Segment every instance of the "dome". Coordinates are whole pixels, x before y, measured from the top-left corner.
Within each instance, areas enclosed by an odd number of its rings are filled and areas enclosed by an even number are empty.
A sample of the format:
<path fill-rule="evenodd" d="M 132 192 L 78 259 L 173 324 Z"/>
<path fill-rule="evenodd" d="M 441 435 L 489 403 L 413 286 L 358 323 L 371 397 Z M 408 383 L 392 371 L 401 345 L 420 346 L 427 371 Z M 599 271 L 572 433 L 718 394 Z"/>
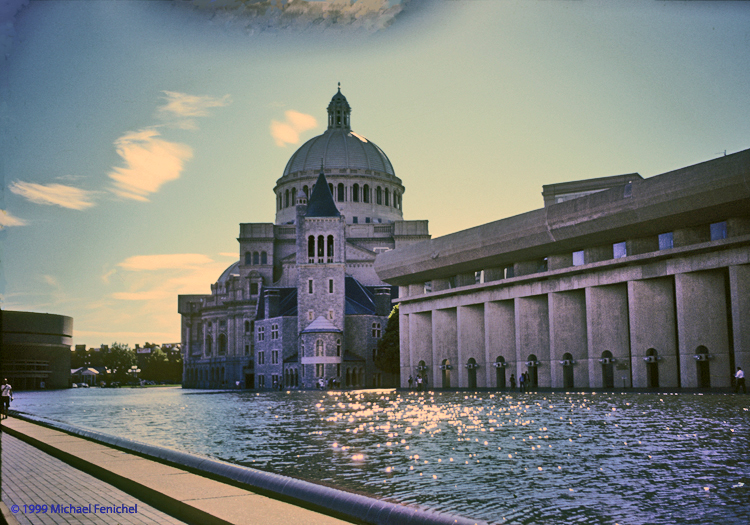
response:
<path fill-rule="evenodd" d="M 231 276 L 239 276 L 240 274 L 239 268 L 240 264 L 239 260 L 228 267 L 221 275 L 217 281 L 217 283 L 224 283 L 228 281 Z"/>
<path fill-rule="evenodd" d="M 349 130 L 342 128 L 330 128 L 322 134 L 307 141 L 292 155 L 285 168 L 283 176 L 287 176 L 293 173 L 311 170 L 320 171 L 321 161 L 326 169 L 345 169 L 370 170 L 395 175 L 391 162 L 383 151 L 371 141 Z"/>

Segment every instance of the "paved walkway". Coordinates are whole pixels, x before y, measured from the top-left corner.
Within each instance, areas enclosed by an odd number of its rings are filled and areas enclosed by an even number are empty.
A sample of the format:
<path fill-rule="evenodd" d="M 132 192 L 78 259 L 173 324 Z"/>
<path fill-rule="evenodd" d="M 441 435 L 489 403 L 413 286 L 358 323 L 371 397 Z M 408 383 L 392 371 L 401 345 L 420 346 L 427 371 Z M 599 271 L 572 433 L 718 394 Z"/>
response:
<path fill-rule="evenodd" d="M 177 524 L 181 522 L 147 505 L 143 500 L 190 523 L 204 525 L 344 525 L 348 522 L 260 495 L 247 490 L 213 480 L 52 429 L 11 417 L 2 421 L 2 500 L 7 506 L 18 505 L 17 519 L 24 524 L 90 523 L 155 524 Z M 23 511 L 23 504 L 90 506 L 131 506 L 138 504 L 137 513 L 122 514 L 93 514 L 49 513 L 33 515 Z M 66 461 L 61 461 L 39 450 L 40 448 Z M 96 478 L 82 472 L 79 468 L 95 474 Z M 6 433 L 18 434 L 19 439 Z"/>
<path fill-rule="evenodd" d="M 181 524 L 185 523 L 161 512 L 118 489 L 55 458 L 14 437 L 2 432 L 2 500 L 10 509 L 14 504 L 20 508 L 14 515 L 21 525 L 100 524 L 146 525 L 151 524 Z M 52 513 L 49 508 L 53 505 L 76 506 L 85 507 L 95 503 L 106 506 L 137 506 L 137 513 L 127 514 L 93 514 Z M 48 505 L 48 512 L 32 513 L 29 505 Z"/>

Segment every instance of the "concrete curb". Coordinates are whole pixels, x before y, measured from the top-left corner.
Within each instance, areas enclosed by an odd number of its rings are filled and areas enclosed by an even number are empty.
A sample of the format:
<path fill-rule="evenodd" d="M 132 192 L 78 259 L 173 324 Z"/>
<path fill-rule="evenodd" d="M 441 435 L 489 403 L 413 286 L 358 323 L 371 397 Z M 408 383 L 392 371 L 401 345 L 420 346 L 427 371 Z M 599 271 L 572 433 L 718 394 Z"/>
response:
<path fill-rule="evenodd" d="M 17 418 L 109 446 L 219 481 L 243 488 L 266 496 L 356 523 L 371 525 L 486 525 L 486 522 L 384 501 L 301 480 L 228 463 L 196 455 L 165 448 L 82 428 L 36 416 L 10 411 Z"/>

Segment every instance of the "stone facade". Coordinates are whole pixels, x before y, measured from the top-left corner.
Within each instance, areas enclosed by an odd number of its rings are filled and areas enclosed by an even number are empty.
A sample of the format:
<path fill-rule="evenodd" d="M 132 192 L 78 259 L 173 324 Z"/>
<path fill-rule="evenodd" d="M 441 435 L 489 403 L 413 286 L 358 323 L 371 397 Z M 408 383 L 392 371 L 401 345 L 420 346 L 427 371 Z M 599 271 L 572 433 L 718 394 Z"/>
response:
<path fill-rule="evenodd" d="M 211 295 L 179 295 L 178 309 L 182 317 L 182 346 L 184 353 L 183 386 L 193 388 L 315 388 L 320 380 L 349 388 L 397 386 L 399 379 L 374 367 L 375 346 L 383 331 L 397 290 L 379 279 L 373 268 L 376 255 L 430 238 L 426 221 L 403 221 L 402 208 L 404 187 L 384 152 L 369 140 L 351 131 L 349 104 L 339 90 L 328 105 L 329 127 L 323 134 L 304 143 L 290 159 L 274 190 L 277 211 L 275 223 L 240 223 L 239 261 L 228 268 L 211 287 Z"/>
<path fill-rule="evenodd" d="M 433 386 L 449 388 L 502 388 L 509 385 L 510 376 L 528 372 L 536 386 L 547 388 L 730 388 L 736 367 L 750 368 L 750 150 L 645 179 L 637 174 L 544 186 L 545 208 L 389 252 L 378 258 L 375 268 L 381 280 L 400 287 L 401 387 L 410 375 L 426 373 Z"/>

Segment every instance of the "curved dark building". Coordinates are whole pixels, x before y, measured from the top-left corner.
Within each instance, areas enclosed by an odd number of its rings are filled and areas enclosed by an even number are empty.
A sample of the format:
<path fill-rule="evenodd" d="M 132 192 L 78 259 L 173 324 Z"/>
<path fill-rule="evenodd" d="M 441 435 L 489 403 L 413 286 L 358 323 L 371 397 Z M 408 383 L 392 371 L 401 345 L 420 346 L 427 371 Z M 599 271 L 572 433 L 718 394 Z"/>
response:
<path fill-rule="evenodd" d="M 6 310 L 2 312 L 2 375 L 8 379 L 14 390 L 47 389 L 67 388 L 69 384 L 72 337 L 73 333 L 73 318 L 60 315 Z"/>

